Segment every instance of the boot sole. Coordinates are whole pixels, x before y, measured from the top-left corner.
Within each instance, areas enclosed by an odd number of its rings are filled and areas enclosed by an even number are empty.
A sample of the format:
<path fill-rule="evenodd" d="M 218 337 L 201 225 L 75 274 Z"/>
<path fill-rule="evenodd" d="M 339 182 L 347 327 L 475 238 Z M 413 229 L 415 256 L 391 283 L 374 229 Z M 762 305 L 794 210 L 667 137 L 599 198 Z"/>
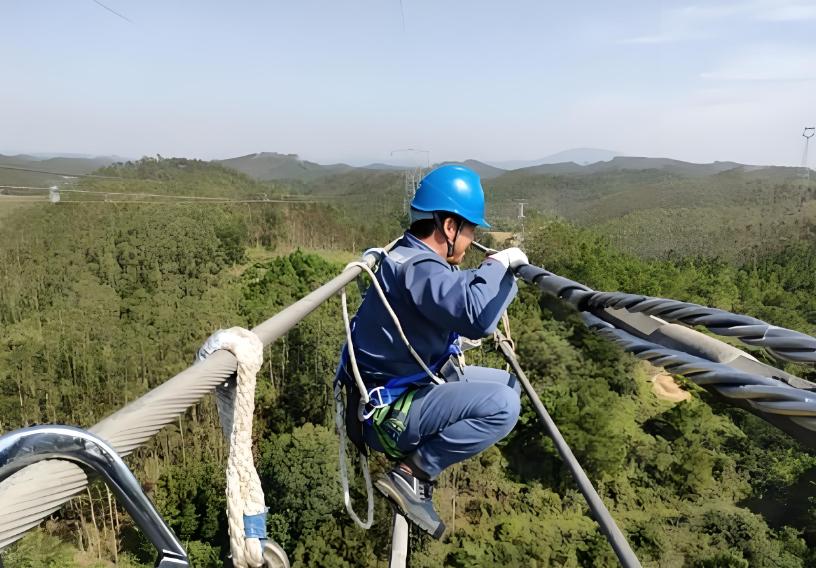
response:
<path fill-rule="evenodd" d="M 435 539 L 441 539 L 445 530 L 445 525 L 441 520 L 438 525 L 432 529 L 427 527 L 419 518 L 412 514 L 410 508 L 406 506 L 405 502 L 401 495 L 388 483 L 381 480 L 376 480 L 375 485 L 379 491 L 395 505 L 397 506 L 401 513 L 405 516 L 416 526 L 429 534 Z"/>

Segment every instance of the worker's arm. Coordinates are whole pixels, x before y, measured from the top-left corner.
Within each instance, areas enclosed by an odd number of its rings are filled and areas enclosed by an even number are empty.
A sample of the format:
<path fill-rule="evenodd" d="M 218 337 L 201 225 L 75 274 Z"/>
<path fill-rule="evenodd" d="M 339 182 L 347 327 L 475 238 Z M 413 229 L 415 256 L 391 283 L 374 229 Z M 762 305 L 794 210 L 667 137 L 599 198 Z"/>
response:
<path fill-rule="evenodd" d="M 502 314 L 515 296 L 517 289 L 513 275 L 502 263 L 489 258 L 476 269 L 453 271 L 443 259 L 420 258 L 405 268 L 405 287 L 417 308 L 426 318 L 439 323 L 466 337 L 481 337 L 494 331 Z"/>

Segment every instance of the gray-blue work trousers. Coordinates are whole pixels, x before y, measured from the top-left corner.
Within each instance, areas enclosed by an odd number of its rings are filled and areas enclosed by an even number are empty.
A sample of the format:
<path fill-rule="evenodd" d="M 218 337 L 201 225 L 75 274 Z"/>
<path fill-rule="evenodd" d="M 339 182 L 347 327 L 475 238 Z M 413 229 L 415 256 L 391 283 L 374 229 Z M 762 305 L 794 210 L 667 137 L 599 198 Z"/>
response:
<path fill-rule="evenodd" d="M 516 424 L 520 410 L 520 388 L 515 376 L 503 370 L 467 365 L 459 374 L 457 380 L 421 388 L 415 395 L 405 422 L 406 428 L 397 441 L 398 448 L 407 454 L 405 461 L 434 479 L 446 468 L 480 453 L 506 436 Z M 375 449 L 382 449 L 373 431 L 367 427 L 365 434 L 367 443 Z"/>

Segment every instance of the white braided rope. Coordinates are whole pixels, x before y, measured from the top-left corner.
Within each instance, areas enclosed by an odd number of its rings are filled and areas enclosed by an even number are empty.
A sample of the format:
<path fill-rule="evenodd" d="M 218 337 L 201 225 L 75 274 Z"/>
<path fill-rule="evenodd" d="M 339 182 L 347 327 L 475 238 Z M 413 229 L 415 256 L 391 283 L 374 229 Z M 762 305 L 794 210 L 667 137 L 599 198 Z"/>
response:
<path fill-rule="evenodd" d="M 237 568 L 258 568 L 264 566 L 262 542 L 257 538 L 245 538 L 243 516 L 261 514 L 266 511 L 264 496 L 260 480 L 254 465 L 252 450 L 252 427 L 256 376 L 263 363 L 263 344 L 255 334 L 243 328 L 236 327 L 226 330 L 219 330 L 207 340 L 201 350 L 208 354 L 221 348 L 233 353 L 237 360 L 237 386 L 235 390 L 220 388 L 216 399 L 225 435 L 229 440 L 229 454 L 226 473 L 226 487 L 228 522 L 233 566 Z"/>

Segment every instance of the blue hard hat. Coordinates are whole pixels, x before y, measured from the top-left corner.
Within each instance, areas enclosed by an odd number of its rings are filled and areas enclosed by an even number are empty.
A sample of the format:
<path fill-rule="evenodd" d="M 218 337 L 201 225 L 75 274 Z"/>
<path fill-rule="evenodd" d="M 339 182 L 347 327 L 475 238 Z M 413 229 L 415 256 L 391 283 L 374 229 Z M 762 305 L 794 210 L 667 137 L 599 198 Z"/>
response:
<path fill-rule="evenodd" d="M 421 181 L 411 202 L 412 219 L 421 218 L 426 216 L 414 212 L 425 212 L 444 211 L 456 214 L 473 224 L 484 227 L 491 227 L 484 218 L 485 207 L 484 196 L 479 175 L 471 169 L 461 165 L 444 165 L 428 173 Z"/>

